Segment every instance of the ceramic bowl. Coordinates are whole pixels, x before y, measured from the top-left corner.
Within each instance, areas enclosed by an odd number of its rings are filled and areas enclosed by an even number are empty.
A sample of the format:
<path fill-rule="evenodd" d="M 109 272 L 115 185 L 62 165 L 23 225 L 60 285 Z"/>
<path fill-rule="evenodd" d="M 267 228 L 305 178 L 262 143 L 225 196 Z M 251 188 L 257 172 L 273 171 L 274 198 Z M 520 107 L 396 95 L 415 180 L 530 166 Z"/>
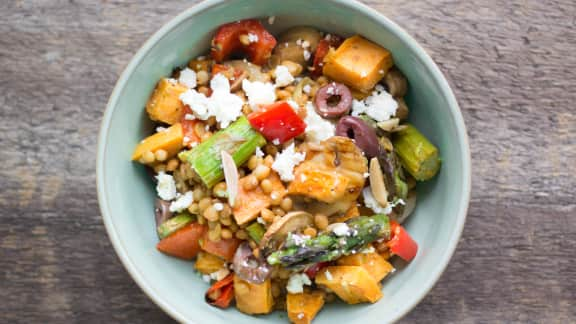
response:
<path fill-rule="evenodd" d="M 466 216 L 470 190 L 470 159 L 465 125 L 455 98 L 446 80 L 435 64 L 418 43 L 396 24 L 376 11 L 358 2 L 347 0 L 209 0 L 186 10 L 166 24 L 148 40 L 132 59 L 120 77 L 112 93 L 103 118 L 99 139 L 97 162 L 97 182 L 100 207 L 110 239 L 124 266 L 147 295 L 160 307 L 178 321 L 192 323 L 287 323 L 286 313 L 276 312 L 266 316 L 250 316 L 242 314 L 233 307 L 223 310 L 208 306 L 204 300 L 204 293 L 208 286 L 193 270 L 192 263 L 165 256 L 154 249 L 158 239 L 154 230 L 153 204 L 155 190 L 143 167 L 129 160 L 136 144 L 153 130 L 143 108 L 158 79 L 170 74 L 174 67 L 184 65 L 190 58 L 207 52 L 215 28 L 224 23 L 241 19 L 257 17 L 267 21 L 268 17 L 275 16 L 274 24 L 269 27 L 274 33 L 295 25 L 312 25 L 322 30 L 345 35 L 360 34 L 382 45 L 392 52 L 396 64 L 407 77 L 411 86 L 406 100 L 411 110 L 410 120 L 439 148 L 443 163 L 441 171 L 434 180 L 418 185 L 418 206 L 405 225 L 420 247 L 417 257 L 408 265 L 399 269 L 383 283 L 384 297 L 376 304 L 348 305 L 341 303 L 326 305 L 313 323 L 387 323 L 399 319 L 416 305 L 434 285 L 446 267 L 457 245 Z"/>

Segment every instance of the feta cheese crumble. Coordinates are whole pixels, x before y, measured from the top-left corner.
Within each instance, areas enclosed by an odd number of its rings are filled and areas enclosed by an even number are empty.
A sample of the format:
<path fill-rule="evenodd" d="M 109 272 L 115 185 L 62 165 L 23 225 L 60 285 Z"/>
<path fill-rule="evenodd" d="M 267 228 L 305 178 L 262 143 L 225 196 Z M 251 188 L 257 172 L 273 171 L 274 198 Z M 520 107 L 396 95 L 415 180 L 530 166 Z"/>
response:
<path fill-rule="evenodd" d="M 305 122 L 307 126 L 305 131 L 307 139 L 313 142 L 317 143 L 321 141 L 325 140 L 335 135 L 335 125 L 331 122 L 323 118 L 317 114 L 312 103 L 308 102 L 306 106 L 307 114 L 305 118 Z"/>
<path fill-rule="evenodd" d="M 302 89 L 304 93 L 309 94 L 310 94 L 311 90 L 311 86 L 309 84 L 305 84 L 307 85 L 304 85 Z"/>
<path fill-rule="evenodd" d="M 186 68 L 181 71 L 180 72 L 179 78 L 178 82 L 189 88 L 195 88 L 197 84 L 197 79 L 196 72 L 190 68 Z"/>
<path fill-rule="evenodd" d="M 275 160 L 272 165 L 272 169 L 276 171 L 280 176 L 283 181 L 290 181 L 294 180 L 294 176 L 293 171 L 296 166 L 304 160 L 306 155 L 305 152 L 301 153 L 295 152 L 295 146 L 293 142 L 286 148 L 281 152 L 276 154 Z"/>
<path fill-rule="evenodd" d="M 379 122 L 388 120 L 395 115 L 398 107 L 398 103 L 394 99 L 384 88 L 382 85 L 377 85 L 371 95 L 362 101 L 353 100 L 352 111 L 351 116 L 357 116 L 364 114 Z"/>
<path fill-rule="evenodd" d="M 275 78 L 275 86 L 278 87 L 282 87 L 287 86 L 294 82 L 294 78 L 286 66 L 280 65 L 278 65 L 275 70 L 274 72 Z"/>
<path fill-rule="evenodd" d="M 289 279 L 286 287 L 288 292 L 294 294 L 303 292 L 303 286 L 306 285 L 310 285 L 312 284 L 310 280 L 306 274 L 300 274 L 296 273 L 298 274 L 292 274 Z"/>
<path fill-rule="evenodd" d="M 310 59 L 311 55 L 310 50 L 309 52 L 306 48 L 303 52 L 303 56 L 306 61 L 308 61 Z"/>
<path fill-rule="evenodd" d="M 305 315 L 303 314 L 305 313 L 300 312 L 299 314 L 298 312 L 297 318 L 299 319 L 303 319 Z"/>
<path fill-rule="evenodd" d="M 212 90 L 212 94 L 209 98 L 193 89 L 192 88 L 180 95 L 180 100 L 191 108 L 197 118 L 204 120 L 214 116 L 219 123 L 221 128 L 226 128 L 229 124 L 237 119 L 242 113 L 243 102 L 241 98 L 231 93 L 230 92 L 230 85 L 228 79 L 221 74 L 218 74 L 211 79 L 210 85 Z"/>
<path fill-rule="evenodd" d="M 159 133 L 167 131 L 167 128 L 159 126 L 159 127 L 156 128 L 156 132 Z"/>
<path fill-rule="evenodd" d="M 363 189 L 362 193 L 363 195 L 364 205 L 368 208 L 372 209 L 375 213 L 380 214 L 386 214 L 386 215 L 391 213 L 393 208 L 399 204 L 403 205 L 406 203 L 401 199 L 399 199 L 394 202 L 388 202 L 387 206 L 383 207 L 379 204 L 373 196 L 369 186 Z"/>
<path fill-rule="evenodd" d="M 270 16 L 268 19 L 268 24 L 270 24 L 270 25 L 274 24 L 276 17 L 274 16 Z"/>
<path fill-rule="evenodd" d="M 169 208 L 171 212 L 180 212 L 189 207 L 193 202 L 193 195 L 192 191 L 189 191 L 184 194 L 179 196 L 178 196 L 176 200 L 171 203 Z"/>
<path fill-rule="evenodd" d="M 172 176 L 167 174 L 163 172 L 161 172 L 156 176 L 157 182 L 156 190 L 159 197 L 164 200 L 169 201 L 175 198 L 177 193 L 176 188 L 175 182 Z"/>
<path fill-rule="evenodd" d="M 328 226 L 328 230 L 332 231 L 332 232 L 338 236 L 344 236 L 348 235 L 350 229 L 346 223 L 333 223 Z"/>
<path fill-rule="evenodd" d="M 215 203 L 213 206 L 216 211 L 222 211 L 224 209 L 224 205 L 221 203 Z"/>
<path fill-rule="evenodd" d="M 246 79 L 244 79 L 242 83 L 242 88 L 248 98 L 249 104 L 254 108 L 260 105 L 265 105 L 274 103 L 276 99 L 275 86 L 271 83 L 265 83 L 257 81 L 253 82 Z"/>

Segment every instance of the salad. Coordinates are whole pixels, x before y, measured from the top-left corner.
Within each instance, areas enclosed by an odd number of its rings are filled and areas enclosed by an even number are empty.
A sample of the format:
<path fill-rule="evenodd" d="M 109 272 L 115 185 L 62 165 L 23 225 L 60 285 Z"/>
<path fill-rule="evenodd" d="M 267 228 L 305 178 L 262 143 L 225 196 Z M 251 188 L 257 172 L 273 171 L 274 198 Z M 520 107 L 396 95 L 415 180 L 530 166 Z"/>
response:
<path fill-rule="evenodd" d="M 222 25 L 216 30 L 208 53 L 190 60 L 186 66 L 176 68 L 171 76 L 159 81 L 146 106 L 147 116 L 158 124 L 155 133 L 144 139 L 135 148 L 131 159 L 148 167 L 156 184 L 155 215 L 159 240 L 156 250 L 173 257 L 195 261 L 194 268 L 210 286 L 205 293 L 206 303 L 219 308 L 234 306 L 245 314 L 264 314 L 284 309 L 293 323 L 310 323 L 325 303 L 339 299 L 349 304 L 374 303 L 382 298 L 381 281 L 395 272 L 391 257 L 408 263 L 417 255 L 418 245 L 401 224 L 416 206 L 416 182 L 432 179 L 441 167 L 437 148 L 407 120 L 409 109 L 403 98 L 409 89 L 407 79 L 394 65 L 393 56 L 387 49 L 359 35 L 347 38 L 305 26 L 293 27 L 276 36 L 267 31 L 266 25 L 255 18 Z"/>

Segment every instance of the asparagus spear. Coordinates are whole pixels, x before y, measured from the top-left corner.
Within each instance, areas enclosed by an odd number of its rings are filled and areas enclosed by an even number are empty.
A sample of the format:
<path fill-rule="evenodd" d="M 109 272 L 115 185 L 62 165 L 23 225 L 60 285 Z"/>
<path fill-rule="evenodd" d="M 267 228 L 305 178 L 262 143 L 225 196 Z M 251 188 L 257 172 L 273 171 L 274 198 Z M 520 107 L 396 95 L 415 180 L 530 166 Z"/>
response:
<path fill-rule="evenodd" d="M 390 234 L 390 229 L 389 218 L 383 214 L 379 214 L 372 216 L 361 216 L 350 219 L 346 222 L 347 228 L 345 233 L 331 231 L 323 233 L 314 238 L 306 238 L 292 239 L 290 234 L 285 245 L 282 249 L 270 254 L 267 258 L 267 262 L 271 265 L 281 264 L 286 267 L 297 267 L 320 262 L 332 261 L 342 256 L 355 253 L 361 249 L 365 245 L 381 238 L 388 238 Z"/>
<path fill-rule="evenodd" d="M 232 157 L 236 165 L 239 166 L 246 162 L 255 151 L 257 147 L 263 146 L 266 142 L 265 138 L 254 130 L 246 118 L 243 116 L 226 128 L 218 132 L 205 141 L 191 150 L 179 153 L 180 160 L 188 162 L 209 189 L 224 178 L 220 152 L 223 150 L 227 151 Z"/>
<path fill-rule="evenodd" d="M 416 180 L 423 181 L 428 180 L 435 176 L 440 167 L 440 161 L 437 148 L 421 133 L 413 125 L 406 125 L 406 128 L 396 133 L 393 142 L 394 149 L 400 158 L 403 166 Z"/>
<path fill-rule="evenodd" d="M 184 212 L 184 213 L 179 214 L 172 218 L 167 220 L 160 225 L 159 225 L 157 229 L 160 239 L 163 239 L 194 220 L 194 218 L 188 213 Z"/>

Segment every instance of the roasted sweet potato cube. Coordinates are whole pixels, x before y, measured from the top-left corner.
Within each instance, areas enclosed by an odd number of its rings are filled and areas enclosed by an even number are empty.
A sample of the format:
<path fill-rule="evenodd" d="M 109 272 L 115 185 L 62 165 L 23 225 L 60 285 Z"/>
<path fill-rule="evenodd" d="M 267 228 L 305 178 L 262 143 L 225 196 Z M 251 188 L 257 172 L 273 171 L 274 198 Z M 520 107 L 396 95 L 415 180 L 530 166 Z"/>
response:
<path fill-rule="evenodd" d="M 270 194 L 264 193 L 260 187 L 258 187 L 252 190 L 244 190 L 244 183 L 248 181 L 248 177 L 244 177 L 239 180 L 239 188 L 238 193 L 233 210 L 234 217 L 238 225 L 243 225 L 256 219 L 261 211 L 271 205 L 272 200 Z M 280 179 L 276 173 L 271 173 L 267 179 L 271 181 L 273 190 L 273 192 L 283 197 L 286 195 L 286 190 Z"/>
<path fill-rule="evenodd" d="M 202 251 L 198 253 L 194 268 L 203 274 L 210 274 L 215 272 L 219 270 L 224 267 L 225 261 L 221 258 L 215 255 Z"/>
<path fill-rule="evenodd" d="M 357 35 L 345 40 L 343 44 L 334 52 L 329 54 L 325 59 L 323 71 L 324 75 L 336 81 L 341 82 L 351 87 L 364 92 L 369 92 L 385 75 L 390 68 L 394 65 L 392 56 L 390 52 L 382 47 Z"/>
<path fill-rule="evenodd" d="M 379 284 L 370 274 L 366 269 L 360 266 L 328 266 L 325 270 L 318 273 L 315 278 L 316 284 L 325 286 L 333 291 L 340 298 L 348 304 L 355 304 L 365 302 L 373 303 L 377 301 L 382 297 L 382 293 Z"/>
<path fill-rule="evenodd" d="M 311 292 L 306 292 L 295 294 L 288 293 L 287 298 L 287 311 L 290 321 L 296 324 L 310 324 L 315 316 L 320 311 L 324 304 L 324 296 L 322 292 L 318 291 L 313 291 Z"/>
<path fill-rule="evenodd" d="M 167 152 L 167 158 L 170 158 L 176 155 L 183 147 L 183 130 L 181 124 L 179 123 L 173 125 L 164 131 L 156 133 L 146 138 L 139 143 L 135 149 L 132 156 L 132 160 L 139 160 L 145 152 L 149 151 L 153 153 L 161 149 Z"/>
<path fill-rule="evenodd" d="M 306 161 L 298 166 L 294 172 L 295 178 L 288 187 L 289 194 L 302 195 L 311 197 L 323 202 L 330 203 L 334 202 L 344 195 L 350 181 L 349 178 L 339 173 L 332 170 L 319 170 L 317 164 L 311 161 Z"/>
<path fill-rule="evenodd" d="M 337 260 L 337 265 L 360 266 L 366 269 L 374 278 L 378 282 L 388 275 L 394 268 L 390 263 L 388 263 L 384 257 L 375 252 L 367 253 L 363 253 L 361 252 L 356 254 L 345 256 Z"/>
<path fill-rule="evenodd" d="M 271 279 L 267 279 L 263 284 L 256 284 L 245 281 L 234 275 L 234 290 L 236 303 L 236 307 L 242 312 L 248 314 L 266 314 L 271 312 L 273 307 L 273 299 L 271 285 Z"/>
<path fill-rule="evenodd" d="M 184 111 L 184 104 L 179 100 L 180 95 L 186 91 L 186 87 L 176 82 L 172 82 L 168 79 L 165 78 L 160 80 L 157 86 L 149 100 L 146 106 L 146 110 L 151 120 L 162 122 L 171 125 L 180 121 Z"/>

